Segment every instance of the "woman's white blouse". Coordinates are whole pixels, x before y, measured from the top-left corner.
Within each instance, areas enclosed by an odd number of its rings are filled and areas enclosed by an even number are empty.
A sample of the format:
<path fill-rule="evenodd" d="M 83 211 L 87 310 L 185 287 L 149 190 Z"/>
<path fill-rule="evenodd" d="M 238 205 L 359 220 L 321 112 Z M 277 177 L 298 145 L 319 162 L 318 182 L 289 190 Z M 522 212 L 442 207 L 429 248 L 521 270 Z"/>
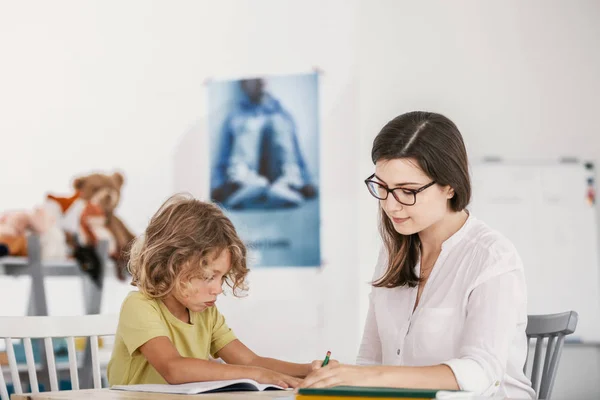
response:
<path fill-rule="evenodd" d="M 521 259 L 510 241 L 471 215 L 461 229 L 443 243 L 442 249 L 423 291 L 417 309 L 413 312 L 418 287 L 373 288 L 370 294 L 370 303 L 364 332 L 357 360 L 360 365 L 384 365 L 427 366 L 445 364 L 451 368 L 461 389 L 484 395 L 500 395 L 512 398 L 535 398 L 535 394 L 523 370 L 528 348 L 525 330 L 527 322 L 527 299 L 525 279 Z M 384 248 L 380 254 L 373 279 L 383 277 L 387 266 L 387 255 Z M 420 274 L 420 264 L 415 269 Z"/>

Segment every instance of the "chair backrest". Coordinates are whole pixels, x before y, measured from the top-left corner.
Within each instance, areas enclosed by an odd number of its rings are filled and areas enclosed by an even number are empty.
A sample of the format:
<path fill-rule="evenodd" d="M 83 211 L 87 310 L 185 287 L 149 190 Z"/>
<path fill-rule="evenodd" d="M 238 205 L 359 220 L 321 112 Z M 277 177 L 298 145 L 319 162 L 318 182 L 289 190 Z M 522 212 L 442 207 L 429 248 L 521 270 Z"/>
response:
<path fill-rule="evenodd" d="M 529 315 L 526 331 L 529 346 L 532 339 L 536 339 L 531 378 L 532 386 L 537 395 L 538 399 L 550 399 L 566 334 L 567 335 L 574 333 L 578 322 L 578 314 L 574 311 L 563 312 L 565 313 L 542 315 Z M 544 351 L 545 346 L 545 354 L 543 363 L 541 362 Z M 524 370 L 526 370 L 528 365 L 528 359 L 525 364 Z"/>
<path fill-rule="evenodd" d="M 46 316 L 0 317 L 0 338 L 5 338 L 6 348 L 13 385 L 16 394 L 23 393 L 12 339 L 23 339 L 26 361 L 32 393 L 38 393 L 38 382 L 36 368 L 31 339 L 44 339 L 45 355 L 47 361 L 50 385 L 52 391 L 59 391 L 58 386 L 53 342 L 53 338 L 66 338 L 72 390 L 79 390 L 78 366 L 75 347 L 75 337 L 89 337 L 90 341 L 94 388 L 101 388 L 100 363 L 98 357 L 98 337 L 115 335 L 118 323 L 118 315 L 108 314 L 100 315 L 66 316 L 62 317 Z M 2 372 L 0 370 L 0 393 L 2 400 L 8 400 L 9 398 L 5 380 Z"/>

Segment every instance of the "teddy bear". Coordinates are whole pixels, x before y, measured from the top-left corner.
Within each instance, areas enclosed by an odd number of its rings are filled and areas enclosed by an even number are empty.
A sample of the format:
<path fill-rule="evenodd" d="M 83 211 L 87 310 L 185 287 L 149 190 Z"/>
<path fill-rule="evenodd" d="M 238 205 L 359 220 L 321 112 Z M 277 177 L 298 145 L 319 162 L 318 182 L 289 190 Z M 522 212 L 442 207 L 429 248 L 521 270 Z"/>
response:
<path fill-rule="evenodd" d="M 73 182 L 74 194 L 64 197 L 48 194 L 46 208 L 59 219 L 61 228 L 66 232 L 67 240 L 83 270 L 89 273 L 92 278 L 100 285 L 97 280 L 100 275 L 100 263 L 96 250 L 97 243 L 102 240 L 108 241 L 108 253 L 115 263 L 118 280 L 124 280 L 128 258 L 128 251 L 134 236 L 124 223 L 115 214 L 115 210 L 119 203 L 124 179 L 122 173 L 116 172 L 110 175 L 101 173 L 95 173 L 75 178 Z"/>

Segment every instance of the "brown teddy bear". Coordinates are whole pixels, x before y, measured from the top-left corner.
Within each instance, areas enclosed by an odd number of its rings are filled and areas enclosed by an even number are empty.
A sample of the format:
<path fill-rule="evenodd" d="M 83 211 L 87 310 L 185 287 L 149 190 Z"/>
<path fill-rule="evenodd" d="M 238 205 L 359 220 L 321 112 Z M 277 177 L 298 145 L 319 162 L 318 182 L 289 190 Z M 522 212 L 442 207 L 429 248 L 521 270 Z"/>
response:
<path fill-rule="evenodd" d="M 60 217 L 62 227 L 67 234 L 67 241 L 73 249 L 73 254 L 83 267 L 93 278 L 97 278 L 99 274 L 99 260 L 94 248 L 99 240 L 107 240 L 109 244 L 109 254 L 115 263 L 117 276 L 120 280 L 124 280 L 128 256 L 128 251 L 134 236 L 126 226 L 115 214 L 115 209 L 119 204 L 124 178 L 121 173 L 116 172 L 111 175 L 97 173 L 75 178 L 73 185 L 76 192 L 72 196 L 64 197 L 48 195 L 47 207 Z"/>

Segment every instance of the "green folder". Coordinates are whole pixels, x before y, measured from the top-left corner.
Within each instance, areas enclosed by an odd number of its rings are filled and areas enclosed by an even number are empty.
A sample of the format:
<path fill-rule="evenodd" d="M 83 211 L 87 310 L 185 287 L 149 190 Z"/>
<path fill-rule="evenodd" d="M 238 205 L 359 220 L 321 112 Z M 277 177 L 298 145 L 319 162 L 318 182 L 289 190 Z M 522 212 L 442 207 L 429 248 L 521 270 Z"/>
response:
<path fill-rule="evenodd" d="M 300 388 L 297 395 L 304 396 L 320 396 L 355 397 L 386 398 L 404 398 L 427 399 L 435 399 L 437 392 L 442 390 L 428 389 L 394 388 L 380 387 L 343 386 L 342 386 L 328 388 Z M 443 391 L 458 392 L 454 390 L 445 390 Z"/>

